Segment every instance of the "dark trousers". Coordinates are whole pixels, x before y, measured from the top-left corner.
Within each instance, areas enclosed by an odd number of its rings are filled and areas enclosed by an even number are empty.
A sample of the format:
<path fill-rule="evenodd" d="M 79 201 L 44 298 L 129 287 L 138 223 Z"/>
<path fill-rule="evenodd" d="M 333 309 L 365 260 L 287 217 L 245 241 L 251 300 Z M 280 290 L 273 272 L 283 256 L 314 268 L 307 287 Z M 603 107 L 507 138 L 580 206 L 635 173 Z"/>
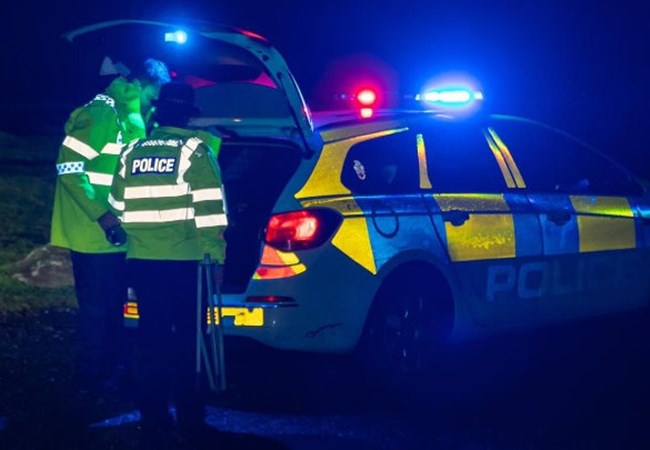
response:
<path fill-rule="evenodd" d="M 140 317 L 137 340 L 138 350 L 136 379 L 137 393 L 136 399 L 139 405 L 143 427 L 150 429 L 159 429 L 169 427 L 168 401 L 173 400 L 176 406 L 178 425 L 182 428 L 200 427 L 203 423 L 204 405 L 200 395 L 195 386 L 197 267 L 197 261 L 164 261 L 131 259 L 128 263 L 130 277 L 137 298 Z"/>
<path fill-rule="evenodd" d="M 123 324 L 123 306 L 127 299 L 126 259 L 124 253 L 89 254 L 71 251 L 71 259 L 75 284 L 75 289 L 79 310 L 76 334 L 77 354 L 77 375 L 82 388 L 101 389 L 101 385 L 117 373 L 118 367 L 126 365 L 129 359 Z"/>

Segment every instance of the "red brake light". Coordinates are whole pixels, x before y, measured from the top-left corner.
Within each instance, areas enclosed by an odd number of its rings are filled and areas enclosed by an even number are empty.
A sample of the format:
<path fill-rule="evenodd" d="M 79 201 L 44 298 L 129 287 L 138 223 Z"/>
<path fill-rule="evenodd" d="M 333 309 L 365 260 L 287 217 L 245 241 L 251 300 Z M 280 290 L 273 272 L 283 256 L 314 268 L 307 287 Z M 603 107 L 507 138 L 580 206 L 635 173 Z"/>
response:
<path fill-rule="evenodd" d="M 259 303 L 268 303 L 272 304 L 289 303 L 295 303 L 295 299 L 290 297 L 269 295 L 267 296 L 250 296 L 246 298 L 246 302 Z"/>
<path fill-rule="evenodd" d="M 363 89 L 357 93 L 356 98 L 359 104 L 366 107 L 369 107 L 375 104 L 377 97 L 376 93 L 370 89 Z"/>
<path fill-rule="evenodd" d="M 269 219 L 266 230 L 265 241 L 268 245 L 283 251 L 289 251 L 313 248 L 318 246 L 329 239 L 340 223 L 342 218 L 334 211 L 322 209 L 309 209 L 298 211 L 276 214 Z"/>

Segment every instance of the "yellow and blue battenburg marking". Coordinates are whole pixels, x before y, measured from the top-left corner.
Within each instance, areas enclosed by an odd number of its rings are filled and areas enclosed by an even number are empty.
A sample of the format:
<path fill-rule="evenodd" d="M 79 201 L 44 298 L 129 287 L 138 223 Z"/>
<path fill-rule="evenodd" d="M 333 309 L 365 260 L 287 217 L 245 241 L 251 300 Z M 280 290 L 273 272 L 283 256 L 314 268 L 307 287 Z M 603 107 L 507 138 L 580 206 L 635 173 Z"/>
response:
<path fill-rule="evenodd" d="M 409 249 L 425 249 L 429 251 L 440 250 L 426 205 L 419 193 L 412 195 L 399 195 L 380 197 L 357 197 L 356 201 L 364 216 L 358 219 L 358 231 L 356 235 L 350 234 L 348 238 L 347 247 L 339 246 L 345 253 L 345 249 L 355 248 L 355 252 L 346 252 L 350 256 L 372 273 L 376 273 L 380 268 L 396 254 Z M 357 236 L 364 236 L 360 240 Z"/>
<path fill-rule="evenodd" d="M 516 255 L 515 232 L 514 222 L 510 208 L 503 194 L 433 194 L 434 203 L 432 212 L 437 229 L 447 248 L 450 261 L 468 261 L 490 259 L 512 258 Z"/>
<path fill-rule="evenodd" d="M 366 217 L 367 213 L 362 208 L 357 201 L 361 199 L 349 195 L 341 197 L 307 200 L 302 200 L 301 205 L 306 208 L 309 207 L 326 207 L 337 211 L 343 215 L 344 219 L 332 239 L 332 245 L 337 248 L 343 253 L 373 274 L 377 273 L 377 267 L 375 262 L 375 258 L 369 232 L 369 225 Z"/>
<path fill-rule="evenodd" d="M 621 197 L 575 196 L 571 196 L 570 200 L 576 212 L 580 239 L 580 252 L 591 252 L 595 251 L 631 249 L 636 247 L 636 237 L 634 215 L 627 198 Z"/>
<path fill-rule="evenodd" d="M 528 196 L 530 201 L 539 217 L 539 221 L 541 229 L 541 234 L 544 244 L 543 255 L 549 255 L 574 254 L 579 252 L 579 230 L 573 207 L 569 198 L 567 195 L 538 195 L 534 194 Z"/>
<path fill-rule="evenodd" d="M 650 201 L 644 201 L 633 197 L 630 201 L 630 206 L 634 212 L 637 220 L 635 220 L 636 242 L 637 247 L 650 247 Z"/>
<path fill-rule="evenodd" d="M 377 271 L 377 267 L 369 230 L 368 219 L 364 216 L 372 210 L 365 205 L 366 209 L 358 204 L 357 199 L 351 196 L 351 191 L 343 185 L 339 176 L 348 153 L 353 145 L 365 141 L 406 131 L 407 127 L 397 127 L 397 122 L 389 122 L 396 127 L 394 129 L 377 131 L 378 127 L 385 127 L 387 123 L 377 124 L 368 124 L 330 131 L 322 132 L 321 137 L 326 143 L 321 152 L 318 162 L 306 183 L 295 195 L 303 207 L 318 206 L 325 206 L 330 207 L 342 213 L 345 217 L 339 228 L 332 239 L 332 244 L 349 257 L 374 275 Z M 345 196 L 332 201 L 317 199 L 334 195 Z"/>
<path fill-rule="evenodd" d="M 516 257 L 538 256 L 544 253 L 544 247 L 543 238 L 540 232 L 537 214 L 529 202 L 527 196 L 519 193 L 513 194 L 505 194 L 504 197 L 512 213 L 515 237 L 516 251 Z"/>
<path fill-rule="evenodd" d="M 626 198 L 575 196 L 556 194 L 543 195 L 527 193 L 525 181 L 506 145 L 492 128 L 485 129 L 484 135 L 498 163 L 505 181 L 512 191 L 504 194 L 432 194 L 424 192 L 411 195 L 355 196 L 341 183 L 339 175 L 348 152 L 353 144 L 408 130 L 404 127 L 383 131 L 368 130 L 365 134 L 358 135 L 358 127 L 322 133 L 326 144 L 317 165 L 306 183 L 295 195 L 304 207 L 324 206 L 337 210 L 345 217 L 331 244 L 371 273 L 376 274 L 384 264 L 399 252 L 411 249 L 421 249 L 447 255 L 451 262 L 458 262 L 583 253 L 597 251 L 630 249 L 650 240 L 649 232 L 633 219 L 638 205 L 631 206 Z M 416 135 L 415 146 L 417 150 L 420 188 L 426 190 L 431 188 L 426 162 L 426 147 L 422 135 Z"/>
<path fill-rule="evenodd" d="M 376 274 L 377 268 L 366 217 L 360 217 L 346 217 L 341 224 L 340 228 L 332 239 L 332 244 L 349 257 L 370 272 Z"/>
<path fill-rule="evenodd" d="M 345 129 L 328 132 L 322 132 L 321 135 L 324 141 L 329 141 L 323 148 L 317 164 L 309 178 L 302 188 L 294 195 L 297 200 L 313 197 L 350 194 L 350 190 L 343 185 L 339 176 L 348 153 L 353 145 L 365 141 L 405 131 L 405 127 L 350 136 L 352 131 L 362 127 L 357 126 L 350 129 Z M 374 128 L 368 128 L 369 132 Z"/>

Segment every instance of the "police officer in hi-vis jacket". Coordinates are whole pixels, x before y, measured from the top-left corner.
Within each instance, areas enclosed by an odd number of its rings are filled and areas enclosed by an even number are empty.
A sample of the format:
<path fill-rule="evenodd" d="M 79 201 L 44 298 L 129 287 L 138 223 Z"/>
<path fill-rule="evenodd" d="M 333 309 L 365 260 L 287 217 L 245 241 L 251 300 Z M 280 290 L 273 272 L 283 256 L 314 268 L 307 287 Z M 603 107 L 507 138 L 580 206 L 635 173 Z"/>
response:
<path fill-rule="evenodd" d="M 227 224 L 220 173 L 216 159 L 221 140 L 207 133 L 185 129 L 191 116 L 199 114 L 193 103 L 195 93 L 190 85 L 179 82 L 172 82 L 162 87 L 156 106 L 155 119 L 159 125 L 148 138 L 131 143 L 122 153 L 109 198 L 114 211 L 127 235 L 127 253 L 129 276 L 137 297 L 139 307 L 137 401 L 141 414 L 141 424 L 146 439 L 160 439 L 173 427 L 167 403 L 172 400 L 177 408 L 178 432 L 190 439 L 200 439 L 204 430 L 204 405 L 200 393 L 195 390 L 197 264 L 207 254 L 223 265 L 225 254 L 224 232 Z"/>
<path fill-rule="evenodd" d="M 122 146 L 131 140 L 144 137 L 146 132 L 145 116 L 149 114 L 152 99 L 157 97 L 161 86 L 170 80 L 166 65 L 158 60 L 148 59 L 130 77 L 120 76 L 114 79 L 103 93 L 97 95 L 88 103 L 74 110 L 65 124 L 65 137 L 59 151 L 56 167 L 58 174 L 55 191 L 51 229 L 51 245 L 70 249 L 78 308 L 77 349 L 77 374 L 80 391 L 101 396 L 109 389 L 115 388 L 116 369 L 126 363 L 121 336 L 123 327 L 122 310 L 127 297 L 124 249 L 107 242 L 105 232 L 118 244 L 121 238 L 115 231 L 118 223 L 108 204 L 108 195 Z"/>

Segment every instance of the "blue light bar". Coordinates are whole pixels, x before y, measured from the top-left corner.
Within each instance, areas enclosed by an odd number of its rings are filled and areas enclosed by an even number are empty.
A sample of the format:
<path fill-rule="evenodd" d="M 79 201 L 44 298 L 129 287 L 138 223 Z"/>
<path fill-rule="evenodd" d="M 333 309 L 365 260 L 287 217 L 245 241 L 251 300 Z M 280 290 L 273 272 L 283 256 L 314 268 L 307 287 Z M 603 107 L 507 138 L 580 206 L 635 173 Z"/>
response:
<path fill-rule="evenodd" d="M 178 30 L 174 32 L 169 32 L 165 33 L 165 42 L 173 42 L 181 45 L 186 43 L 188 38 L 187 33 L 182 30 Z"/>
<path fill-rule="evenodd" d="M 463 88 L 447 88 L 449 89 L 429 90 L 416 96 L 416 100 L 420 100 L 425 102 L 445 105 L 450 106 L 465 106 L 483 99 L 483 94 L 479 91 L 473 91 Z"/>

